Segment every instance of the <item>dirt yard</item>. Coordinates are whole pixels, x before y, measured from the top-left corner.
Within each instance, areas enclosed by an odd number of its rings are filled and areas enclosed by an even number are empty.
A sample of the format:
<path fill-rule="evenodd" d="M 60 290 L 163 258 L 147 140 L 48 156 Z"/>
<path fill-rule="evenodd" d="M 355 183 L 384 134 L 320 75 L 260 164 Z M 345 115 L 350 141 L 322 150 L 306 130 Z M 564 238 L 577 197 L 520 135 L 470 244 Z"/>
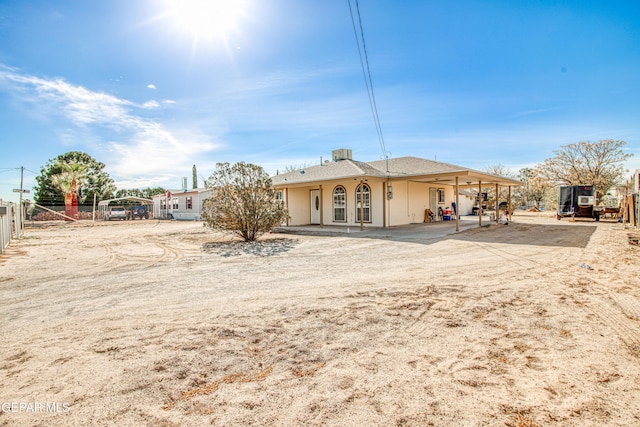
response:
<path fill-rule="evenodd" d="M 477 228 L 437 239 L 415 236 L 410 241 L 384 236 L 365 238 L 354 233 L 335 237 L 268 234 L 259 246 L 240 245 L 195 223 L 144 221 L 103 224 L 60 225 L 28 229 L 25 239 L 14 241 L 0 261 L 0 426 L 83 426 L 322 425 L 345 426 L 383 425 L 412 426 L 640 426 L 640 248 L 630 245 L 621 224 L 559 221 L 548 217 L 520 214 L 511 224 Z"/>

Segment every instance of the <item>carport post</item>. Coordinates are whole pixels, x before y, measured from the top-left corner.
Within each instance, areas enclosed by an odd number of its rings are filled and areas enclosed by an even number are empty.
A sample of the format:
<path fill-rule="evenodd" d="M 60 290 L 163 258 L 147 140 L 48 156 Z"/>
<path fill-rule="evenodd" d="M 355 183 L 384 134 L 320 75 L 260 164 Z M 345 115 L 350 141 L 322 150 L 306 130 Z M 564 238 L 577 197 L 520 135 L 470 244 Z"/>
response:
<path fill-rule="evenodd" d="M 457 175 L 455 178 L 455 198 L 456 208 L 455 212 L 456 218 L 456 232 L 459 232 L 460 226 L 459 213 L 460 209 L 459 202 L 459 178 Z"/>
<path fill-rule="evenodd" d="M 324 226 L 323 221 L 323 189 L 322 185 L 319 185 L 320 199 L 320 226 L 321 228 Z"/>
<path fill-rule="evenodd" d="M 482 184 L 481 180 L 479 180 L 478 185 L 478 208 L 479 226 L 482 226 L 482 217 L 483 213 L 482 206 Z"/>
<path fill-rule="evenodd" d="M 498 223 L 499 217 L 499 185 L 497 182 L 495 185 L 496 194 L 495 197 L 495 204 L 496 202 L 495 211 L 495 222 Z"/>
<path fill-rule="evenodd" d="M 95 225 L 95 219 L 96 201 L 97 195 L 98 194 L 94 193 L 93 208 L 92 217 L 92 221 Z"/>
<path fill-rule="evenodd" d="M 509 221 L 511 221 L 511 186 L 508 186 L 508 191 L 507 210 L 507 216 Z"/>
<path fill-rule="evenodd" d="M 285 187 L 284 189 L 285 197 L 285 204 L 288 211 L 289 208 L 289 202 L 288 204 L 289 199 L 288 192 L 288 188 Z M 289 226 L 289 216 L 287 216 L 286 222 L 286 226 Z"/>

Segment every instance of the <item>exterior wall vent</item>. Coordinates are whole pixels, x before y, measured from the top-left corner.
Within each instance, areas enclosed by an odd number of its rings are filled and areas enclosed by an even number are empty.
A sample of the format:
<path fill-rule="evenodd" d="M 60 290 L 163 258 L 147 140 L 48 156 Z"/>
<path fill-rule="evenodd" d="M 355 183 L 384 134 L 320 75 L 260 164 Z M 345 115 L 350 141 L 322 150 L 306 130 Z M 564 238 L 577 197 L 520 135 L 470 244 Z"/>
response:
<path fill-rule="evenodd" d="M 343 148 L 341 149 L 337 149 L 332 151 L 332 158 L 334 162 L 340 161 L 343 160 L 352 160 L 352 150 Z"/>

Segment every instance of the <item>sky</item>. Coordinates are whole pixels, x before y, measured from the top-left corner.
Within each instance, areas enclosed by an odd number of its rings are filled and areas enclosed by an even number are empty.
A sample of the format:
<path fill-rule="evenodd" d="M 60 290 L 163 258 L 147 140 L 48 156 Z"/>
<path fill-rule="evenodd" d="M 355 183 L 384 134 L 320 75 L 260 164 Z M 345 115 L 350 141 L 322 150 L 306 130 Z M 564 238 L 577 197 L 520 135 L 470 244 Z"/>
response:
<path fill-rule="evenodd" d="M 291 166 L 310 166 L 330 158 L 332 149 L 352 148 L 354 160 L 375 161 L 385 157 L 417 156 L 481 170 L 499 164 L 514 171 L 543 162 L 565 144 L 604 139 L 626 140 L 626 151 L 635 155 L 625 165 L 630 171 L 640 168 L 640 1 L 538 1 L 358 0 L 358 5 L 385 150 L 377 135 L 349 9 L 358 23 L 356 0 L 106 0 L 0 0 L 0 198 L 17 202 L 21 167 L 25 167 L 23 188 L 31 190 L 41 169 L 50 159 L 69 151 L 83 151 L 105 164 L 118 189 L 151 187 L 180 188 L 182 176 L 191 180 L 192 164 L 197 166 L 200 184 L 213 172 L 216 163 L 244 161 L 261 165 L 271 176 Z"/>

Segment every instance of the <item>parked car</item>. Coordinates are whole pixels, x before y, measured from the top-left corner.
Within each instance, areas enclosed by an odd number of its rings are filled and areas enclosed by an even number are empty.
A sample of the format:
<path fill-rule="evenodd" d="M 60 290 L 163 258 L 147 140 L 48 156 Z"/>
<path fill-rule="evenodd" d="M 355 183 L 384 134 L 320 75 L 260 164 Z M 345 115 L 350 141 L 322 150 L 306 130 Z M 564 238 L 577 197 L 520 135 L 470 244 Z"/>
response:
<path fill-rule="evenodd" d="M 130 212 L 129 219 L 133 220 L 137 217 L 141 219 L 147 219 L 149 218 L 149 214 L 148 207 L 144 205 L 139 205 L 133 207 Z"/>
<path fill-rule="evenodd" d="M 128 213 L 124 207 L 120 206 L 113 206 L 109 208 L 109 210 L 105 212 L 104 220 L 106 221 L 108 220 L 115 219 L 126 220 L 128 216 Z"/>

